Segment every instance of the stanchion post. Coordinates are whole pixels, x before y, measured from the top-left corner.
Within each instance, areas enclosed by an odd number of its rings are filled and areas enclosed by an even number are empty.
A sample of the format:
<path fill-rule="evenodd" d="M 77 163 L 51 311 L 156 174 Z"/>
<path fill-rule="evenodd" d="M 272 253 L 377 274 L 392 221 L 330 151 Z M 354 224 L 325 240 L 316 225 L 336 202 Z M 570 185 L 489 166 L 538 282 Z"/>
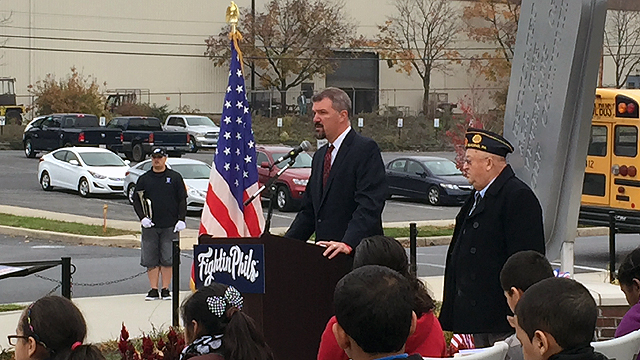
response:
<path fill-rule="evenodd" d="M 62 264 L 61 285 L 61 290 L 62 296 L 68 299 L 71 299 L 71 257 L 62 257 L 61 260 Z"/>
<path fill-rule="evenodd" d="M 616 249 L 615 242 L 616 226 L 615 211 L 609 211 L 609 262 L 610 278 L 610 282 L 613 283 L 616 277 L 615 262 L 616 264 Z"/>
<path fill-rule="evenodd" d="M 417 276 L 417 253 L 416 255 L 417 249 L 417 230 L 416 223 L 410 223 L 410 269 L 412 274 Z"/>
<path fill-rule="evenodd" d="M 179 274 L 180 256 L 180 252 L 179 239 L 174 239 L 172 242 L 172 252 L 173 256 L 172 261 L 172 319 L 172 325 L 175 327 L 179 326 L 179 289 L 180 281 Z"/>

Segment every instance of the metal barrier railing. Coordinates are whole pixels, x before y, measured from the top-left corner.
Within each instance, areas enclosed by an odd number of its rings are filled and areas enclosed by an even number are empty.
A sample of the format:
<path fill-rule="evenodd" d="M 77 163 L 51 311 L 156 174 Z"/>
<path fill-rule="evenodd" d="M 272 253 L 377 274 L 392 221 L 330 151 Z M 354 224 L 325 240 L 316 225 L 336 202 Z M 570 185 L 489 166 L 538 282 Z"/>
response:
<path fill-rule="evenodd" d="M 61 292 L 64 297 L 71 299 L 71 268 L 72 266 L 70 257 L 62 257 L 61 260 L 43 261 L 32 261 L 12 262 L 0 263 L 1 265 L 19 269 L 0 275 L 0 279 L 16 277 L 25 277 L 60 265 L 62 269 L 61 274 Z"/>

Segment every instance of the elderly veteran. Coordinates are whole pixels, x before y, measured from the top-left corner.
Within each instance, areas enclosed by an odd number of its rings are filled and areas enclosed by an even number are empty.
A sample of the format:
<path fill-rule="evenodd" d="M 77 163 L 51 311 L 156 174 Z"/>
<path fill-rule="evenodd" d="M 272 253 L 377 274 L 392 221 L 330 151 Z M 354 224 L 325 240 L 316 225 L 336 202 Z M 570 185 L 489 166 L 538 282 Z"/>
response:
<path fill-rule="evenodd" d="M 456 218 L 455 230 L 447 253 L 444 286 L 443 304 L 439 319 L 443 329 L 460 334 L 473 334 L 476 347 L 486 347 L 509 336 L 514 331 L 506 318 L 511 314 L 499 282 L 499 272 L 509 256 L 521 250 L 534 250 L 544 254 L 545 247 L 541 206 L 533 191 L 523 182 L 516 177 L 511 167 L 506 163 L 506 156 L 514 150 L 513 146 L 500 135 L 485 130 L 469 128 L 465 137 L 466 156 L 463 169 L 468 180 L 475 190 L 462 207 Z"/>

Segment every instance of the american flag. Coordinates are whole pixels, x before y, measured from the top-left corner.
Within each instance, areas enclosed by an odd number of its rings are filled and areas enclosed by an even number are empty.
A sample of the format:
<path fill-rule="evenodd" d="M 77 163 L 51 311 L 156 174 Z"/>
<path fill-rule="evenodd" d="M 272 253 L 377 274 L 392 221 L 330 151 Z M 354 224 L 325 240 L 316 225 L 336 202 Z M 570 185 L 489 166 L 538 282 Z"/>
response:
<path fill-rule="evenodd" d="M 231 41 L 231 59 L 228 86 L 226 92 L 221 119 L 220 134 L 210 176 L 209 185 L 200 224 L 199 233 L 217 237 L 257 237 L 261 235 L 264 227 L 264 218 L 259 197 L 247 206 L 242 205 L 258 188 L 258 177 L 255 144 L 251 124 L 251 116 L 246 94 L 245 84 L 239 55 L 233 41 Z"/>

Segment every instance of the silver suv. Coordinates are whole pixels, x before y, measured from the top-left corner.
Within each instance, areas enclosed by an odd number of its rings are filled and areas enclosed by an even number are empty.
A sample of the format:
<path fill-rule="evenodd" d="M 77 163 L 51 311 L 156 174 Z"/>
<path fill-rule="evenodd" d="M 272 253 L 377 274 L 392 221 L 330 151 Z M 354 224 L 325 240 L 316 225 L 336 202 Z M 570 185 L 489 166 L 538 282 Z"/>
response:
<path fill-rule="evenodd" d="M 166 120 L 164 127 L 166 131 L 187 131 L 189 134 L 189 141 L 190 151 L 194 153 L 198 151 L 199 148 L 215 148 L 217 145 L 220 129 L 210 118 L 200 115 L 183 115 L 178 114 L 174 115 L 169 115 Z"/>

